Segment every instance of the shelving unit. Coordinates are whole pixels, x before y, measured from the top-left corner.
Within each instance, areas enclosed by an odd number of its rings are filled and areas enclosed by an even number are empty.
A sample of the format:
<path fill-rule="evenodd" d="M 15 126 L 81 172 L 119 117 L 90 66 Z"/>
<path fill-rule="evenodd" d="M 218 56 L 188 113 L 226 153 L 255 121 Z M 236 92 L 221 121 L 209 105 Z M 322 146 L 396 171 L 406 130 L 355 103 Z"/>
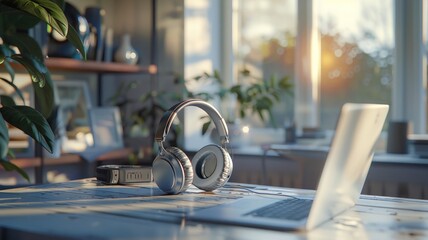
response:
<path fill-rule="evenodd" d="M 81 73 L 89 75 L 90 82 L 96 79 L 95 87 L 92 90 L 95 96 L 95 104 L 101 106 L 102 94 L 107 94 L 102 90 L 102 86 L 109 87 L 112 79 L 116 80 L 115 75 L 125 74 L 124 78 L 128 78 L 129 73 L 131 78 L 138 78 L 141 76 L 149 81 L 147 85 L 153 86 L 157 81 L 158 65 L 156 49 L 157 37 L 157 0 L 151 0 L 143 3 L 139 1 L 131 1 L 133 5 L 138 7 L 143 13 L 150 5 L 151 9 L 147 14 L 142 14 L 135 12 L 128 14 L 127 8 L 123 8 L 117 9 L 117 5 L 123 5 L 113 1 L 84 2 L 82 1 L 72 1 L 79 9 L 84 9 L 88 6 L 95 5 L 106 9 L 106 13 L 110 13 L 105 20 L 113 19 L 109 24 L 107 20 L 105 23 L 115 29 L 115 34 L 123 34 L 122 28 L 124 24 L 120 23 L 122 16 L 126 14 L 126 19 L 123 20 L 124 23 L 137 17 L 137 20 L 148 24 L 140 24 L 125 30 L 139 37 L 140 48 L 149 50 L 143 55 L 149 59 L 143 59 L 146 65 L 132 65 L 113 62 L 101 62 L 88 60 L 84 61 L 76 59 L 52 57 L 45 59 L 45 64 L 51 73 L 59 75 L 76 75 L 80 77 Z M 45 166 L 72 164 L 79 165 L 115 162 L 126 159 L 133 151 L 133 149 L 126 148 L 114 150 L 100 156 L 93 162 L 89 162 L 80 157 L 79 154 L 64 154 L 59 158 L 55 159 L 45 157 L 40 148 L 36 150 L 35 157 L 11 159 L 11 161 L 23 168 L 35 168 L 35 182 L 40 183 L 44 182 Z M 27 72 L 22 65 L 16 63 L 12 65 L 14 70 L 22 72 Z M 117 77 L 119 82 L 121 77 Z"/>
<path fill-rule="evenodd" d="M 111 62 L 101 62 L 86 60 L 86 61 L 68 58 L 53 58 L 55 57 L 45 59 L 45 64 L 51 73 L 57 72 L 80 73 L 98 74 L 98 86 L 102 85 L 101 75 L 106 74 L 146 74 L 153 75 L 157 73 L 157 65 L 151 65 L 146 67 L 138 65 L 133 65 Z M 11 161 L 18 166 L 22 168 L 35 168 L 35 183 L 43 183 L 45 167 L 57 165 L 78 164 L 82 164 L 88 168 L 94 168 L 94 166 L 89 166 L 90 163 L 86 162 L 79 154 L 64 154 L 57 158 L 46 158 L 38 154 L 36 149 L 36 156 L 27 158 L 26 157 L 13 159 Z M 93 164 L 105 161 L 116 161 L 126 159 L 132 153 L 132 149 L 128 148 L 123 148 L 110 151 L 99 156 Z M 13 63 L 12 66 L 15 70 L 24 72 L 26 71 L 23 66 L 17 63 Z"/>

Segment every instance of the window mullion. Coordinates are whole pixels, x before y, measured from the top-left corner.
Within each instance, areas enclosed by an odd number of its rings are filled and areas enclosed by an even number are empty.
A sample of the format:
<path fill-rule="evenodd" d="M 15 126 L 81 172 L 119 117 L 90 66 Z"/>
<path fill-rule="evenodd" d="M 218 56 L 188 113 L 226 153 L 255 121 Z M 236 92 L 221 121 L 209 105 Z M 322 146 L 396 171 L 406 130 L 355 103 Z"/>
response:
<path fill-rule="evenodd" d="M 424 36 L 423 15 L 423 0 L 407 1 L 395 0 L 395 45 L 394 82 L 392 96 L 391 120 L 409 121 L 412 122 L 415 133 L 425 133 L 426 129 L 426 110 L 425 106 L 426 90 L 424 82 L 426 81 L 425 73 L 426 65 L 424 64 L 425 52 L 423 41 Z"/>
<path fill-rule="evenodd" d="M 319 45 L 318 36 L 316 6 L 315 7 L 316 0 L 300 0 L 298 3 L 298 21 L 296 43 L 295 66 L 295 119 L 297 127 L 300 132 L 303 127 L 319 127 L 319 71 L 320 64 L 319 53 Z"/>

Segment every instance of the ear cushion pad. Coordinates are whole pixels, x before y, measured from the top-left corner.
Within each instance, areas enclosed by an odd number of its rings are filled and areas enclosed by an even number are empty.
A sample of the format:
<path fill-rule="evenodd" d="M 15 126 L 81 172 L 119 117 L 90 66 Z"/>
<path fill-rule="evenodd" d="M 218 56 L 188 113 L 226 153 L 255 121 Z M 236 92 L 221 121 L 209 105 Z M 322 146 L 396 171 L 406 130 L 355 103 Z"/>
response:
<path fill-rule="evenodd" d="M 233 167 L 233 163 L 231 158 L 227 151 L 221 147 L 217 145 L 212 144 L 204 147 L 196 153 L 192 160 L 192 164 L 195 172 L 193 180 L 193 184 L 200 189 L 207 191 L 212 191 L 225 185 L 229 179 L 232 173 Z"/>
<path fill-rule="evenodd" d="M 185 191 L 192 183 L 194 177 L 192 165 L 189 159 L 185 153 L 178 148 L 176 147 L 170 147 L 165 150 L 168 152 L 172 155 L 173 155 L 176 160 L 178 160 L 183 168 L 184 172 L 184 184 L 182 188 L 179 192 Z"/>

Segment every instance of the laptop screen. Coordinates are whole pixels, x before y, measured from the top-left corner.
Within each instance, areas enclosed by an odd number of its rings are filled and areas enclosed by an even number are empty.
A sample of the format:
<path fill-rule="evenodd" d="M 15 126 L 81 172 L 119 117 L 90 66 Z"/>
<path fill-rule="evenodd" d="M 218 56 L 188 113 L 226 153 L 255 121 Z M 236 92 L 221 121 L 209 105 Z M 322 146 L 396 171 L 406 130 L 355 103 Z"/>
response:
<path fill-rule="evenodd" d="M 359 104 L 347 103 L 343 105 L 337 124 L 335 133 L 318 186 L 317 191 L 309 218 L 307 227 L 311 228 L 328 219 L 354 206 L 359 197 L 370 167 L 374 152 L 374 146 L 381 132 L 389 109 L 388 105 L 374 104 Z"/>

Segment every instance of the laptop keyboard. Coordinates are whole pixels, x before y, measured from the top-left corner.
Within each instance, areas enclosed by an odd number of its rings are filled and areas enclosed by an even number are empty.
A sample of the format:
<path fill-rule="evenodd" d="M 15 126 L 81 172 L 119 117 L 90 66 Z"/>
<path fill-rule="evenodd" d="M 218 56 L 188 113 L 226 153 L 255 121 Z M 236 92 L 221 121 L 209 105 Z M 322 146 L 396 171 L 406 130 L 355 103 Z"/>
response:
<path fill-rule="evenodd" d="M 300 220 L 306 218 L 309 214 L 309 213 L 313 200 L 305 199 L 289 198 L 291 199 L 285 199 L 255 210 L 244 215 L 249 215 L 257 217 L 272 218 L 292 220 Z"/>

